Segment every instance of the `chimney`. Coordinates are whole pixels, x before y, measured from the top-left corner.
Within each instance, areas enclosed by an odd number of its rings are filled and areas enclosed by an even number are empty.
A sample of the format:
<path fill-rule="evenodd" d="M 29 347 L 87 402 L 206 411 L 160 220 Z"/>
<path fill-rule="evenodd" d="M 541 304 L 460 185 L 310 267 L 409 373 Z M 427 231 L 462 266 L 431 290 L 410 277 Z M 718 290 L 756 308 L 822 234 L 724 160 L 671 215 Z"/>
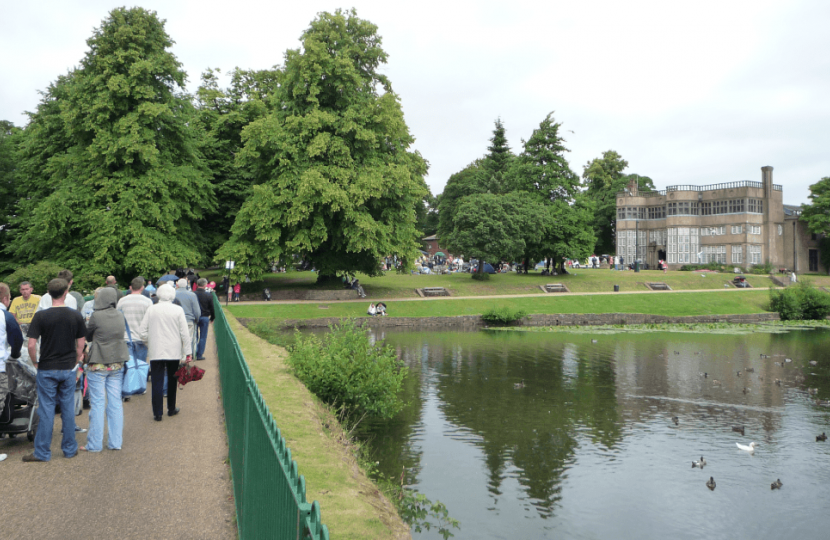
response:
<path fill-rule="evenodd" d="M 632 196 L 637 196 L 638 194 L 638 178 L 631 175 L 628 186 L 628 190 Z"/>
<path fill-rule="evenodd" d="M 762 180 L 765 196 L 768 200 L 772 195 L 772 176 L 773 166 L 765 166 L 761 168 L 762 172 Z"/>

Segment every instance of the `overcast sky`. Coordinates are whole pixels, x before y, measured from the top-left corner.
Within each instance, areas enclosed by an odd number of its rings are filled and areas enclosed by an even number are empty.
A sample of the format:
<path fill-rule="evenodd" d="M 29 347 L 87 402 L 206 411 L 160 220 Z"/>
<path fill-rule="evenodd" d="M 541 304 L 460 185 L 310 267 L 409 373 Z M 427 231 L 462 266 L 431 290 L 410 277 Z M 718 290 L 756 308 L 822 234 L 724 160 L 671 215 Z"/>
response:
<path fill-rule="evenodd" d="M 747 0 L 685 3 L 660 1 L 423 1 L 415 3 L 352 0 L 346 3 L 307 0 L 303 2 L 150 0 L 134 4 L 158 12 L 175 44 L 172 50 L 189 74 L 189 90 L 195 90 L 201 72 L 209 67 L 262 69 L 282 63 L 285 50 L 299 47 L 299 37 L 319 11 L 356 7 L 358 16 L 377 25 L 390 61 L 383 68 L 400 98 L 416 147 L 431 164 L 428 182 L 434 195 L 441 192 L 449 176 L 484 154 L 497 116 L 503 120 L 511 147 L 516 153 L 549 111 L 564 125 L 571 168 L 581 176 L 585 163 L 609 149 L 617 150 L 629 163 L 628 172 L 651 176 L 658 188 L 678 184 L 704 185 L 745 179 L 761 181 L 761 166 L 772 165 L 774 182 L 783 185 L 786 204 L 808 203 L 809 187 L 830 172 L 830 2 Z M 0 0 L 0 118 L 22 125 L 39 100 L 38 91 L 79 63 L 87 49 L 86 41 L 110 10 L 125 3 L 104 0 L 40 0 L 29 2 Z"/>

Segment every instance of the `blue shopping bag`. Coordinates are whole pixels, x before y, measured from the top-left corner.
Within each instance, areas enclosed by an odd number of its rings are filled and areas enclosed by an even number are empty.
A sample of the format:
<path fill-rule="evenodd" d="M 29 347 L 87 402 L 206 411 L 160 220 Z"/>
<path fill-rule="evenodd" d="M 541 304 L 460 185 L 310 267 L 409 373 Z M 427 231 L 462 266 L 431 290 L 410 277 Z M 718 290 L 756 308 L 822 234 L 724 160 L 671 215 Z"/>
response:
<path fill-rule="evenodd" d="M 130 352 L 129 361 L 125 364 L 122 385 L 122 397 L 126 397 L 145 393 L 147 388 L 147 381 L 149 370 L 149 365 L 147 362 L 137 359 Z M 125 319 L 127 333 L 131 346 L 132 342 L 130 328 Z"/>

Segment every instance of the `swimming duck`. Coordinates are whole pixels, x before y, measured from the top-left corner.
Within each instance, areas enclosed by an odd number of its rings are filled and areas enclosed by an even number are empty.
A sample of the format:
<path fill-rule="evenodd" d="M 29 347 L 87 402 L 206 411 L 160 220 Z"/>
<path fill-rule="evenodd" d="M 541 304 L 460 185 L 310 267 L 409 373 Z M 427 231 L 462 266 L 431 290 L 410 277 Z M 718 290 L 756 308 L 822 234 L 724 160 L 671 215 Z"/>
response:
<path fill-rule="evenodd" d="M 673 423 L 674 421 L 675 425 L 678 425 L 679 423 L 679 418 L 677 416 L 673 416 L 672 419 Z"/>
<path fill-rule="evenodd" d="M 781 386 L 782 383 L 780 379 L 775 379 L 774 383 L 779 386 Z"/>
<path fill-rule="evenodd" d="M 830 401 L 818 399 L 816 399 L 816 404 L 820 406 L 829 407 L 830 407 Z"/>
<path fill-rule="evenodd" d="M 745 435 L 745 427 L 743 426 L 733 426 L 732 429 L 733 432 L 737 432 L 741 434 L 742 436 Z"/>
<path fill-rule="evenodd" d="M 791 363 L 792 361 L 793 360 L 789 358 L 785 358 L 785 362 L 787 363 Z"/>
<path fill-rule="evenodd" d="M 776 481 L 771 484 L 771 490 L 780 489 L 783 485 L 779 478 Z"/>
<path fill-rule="evenodd" d="M 745 372 L 750 373 L 754 373 L 754 368 L 745 368 Z"/>
<path fill-rule="evenodd" d="M 821 435 L 817 436 L 816 437 L 816 441 L 818 442 L 822 441 L 820 442 L 826 441 L 827 437 L 825 433 L 823 432 Z"/>
<path fill-rule="evenodd" d="M 712 379 L 714 380 L 712 381 L 714 385 L 720 385 L 720 381 L 716 379 Z"/>
<path fill-rule="evenodd" d="M 514 383 L 514 389 L 521 389 L 525 387 L 525 384 L 523 378 L 520 383 Z"/>
<path fill-rule="evenodd" d="M 818 361 L 812 360 L 814 361 L 809 361 L 809 364 L 812 366 L 817 366 Z"/>
<path fill-rule="evenodd" d="M 762 353 L 760 354 L 760 358 L 770 358 L 770 356 Z"/>
<path fill-rule="evenodd" d="M 741 443 L 736 443 L 736 445 L 740 450 L 749 452 L 750 453 L 754 453 L 756 445 L 756 443 L 755 442 L 751 442 L 749 446 L 740 444 Z"/>
<path fill-rule="evenodd" d="M 706 485 L 710 490 L 714 491 L 715 487 L 716 489 L 716 484 L 713 478 L 714 477 L 710 477 L 709 481 L 707 481 Z"/>
<path fill-rule="evenodd" d="M 746 394 L 750 392 L 752 390 L 746 387 L 743 388 L 743 393 Z"/>
<path fill-rule="evenodd" d="M 702 455 L 699 461 L 693 461 L 692 464 L 692 468 L 698 468 L 703 469 L 707 463 Z"/>

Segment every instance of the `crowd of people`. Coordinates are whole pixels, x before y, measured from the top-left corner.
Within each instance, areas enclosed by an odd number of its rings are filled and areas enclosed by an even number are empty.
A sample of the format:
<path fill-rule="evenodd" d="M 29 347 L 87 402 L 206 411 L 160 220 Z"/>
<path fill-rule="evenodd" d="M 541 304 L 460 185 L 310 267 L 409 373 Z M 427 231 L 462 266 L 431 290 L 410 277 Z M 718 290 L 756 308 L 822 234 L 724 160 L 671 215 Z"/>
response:
<path fill-rule="evenodd" d="M 105 285 L 95 290 L 91 300 L 85 302 L 83 296 L 72 290 L 72 271 L 64 270 L 48 283 L 46 296 L 34 295 L 31 283 L 22 281 L 19 286 L 20 296 L 11 301 L 9 285 L 0 283 L 0 374 L 0 414 L 3 409 L 8 388 L 5 363 L 20 358 L 25 344 L 29 360 L 36 371 L 39 425 L 34 438 L 34 452 L 23 457 L 24 462 L 50 462 L 52 434 L 56 410 L 60 411 L 62 423 L 61 449 L 65 458 L 73 458 L 79 451 L 98 452 L 103 450 L 105 419 L 107 426 L 107 448 L 120 451 L 123 441 L 123 408 L 122 387 L 126 364 L 131 357 L 150 364 L 152 413 L 156 422 L 163 419 L 166 375 L 167 415 L 174 416 L 181 412 L 176 403 L 176 373 L 181 363 L 190 362 L 195 351 L 196 360 L 204 360 L 208 328 L 215 317 L 212 294 L 213 283 L 209 284 L 206 279 L 187 274 L 178 279 L 166 279 L 156 287 L 142 277 L 134 278 L 126 292 L 119 291 L 115 276 L 107 276 Z M 79 399 L 78 381 L 86 376 L 88 400 L 90 404 L 89 427 L 85 446 L 77 445 L 76 433 L 88 431 L 76 426 L 75 417 L 83 411 L 83 394 Z M 7 457 L 0 453 L 0 462 Z"/>

